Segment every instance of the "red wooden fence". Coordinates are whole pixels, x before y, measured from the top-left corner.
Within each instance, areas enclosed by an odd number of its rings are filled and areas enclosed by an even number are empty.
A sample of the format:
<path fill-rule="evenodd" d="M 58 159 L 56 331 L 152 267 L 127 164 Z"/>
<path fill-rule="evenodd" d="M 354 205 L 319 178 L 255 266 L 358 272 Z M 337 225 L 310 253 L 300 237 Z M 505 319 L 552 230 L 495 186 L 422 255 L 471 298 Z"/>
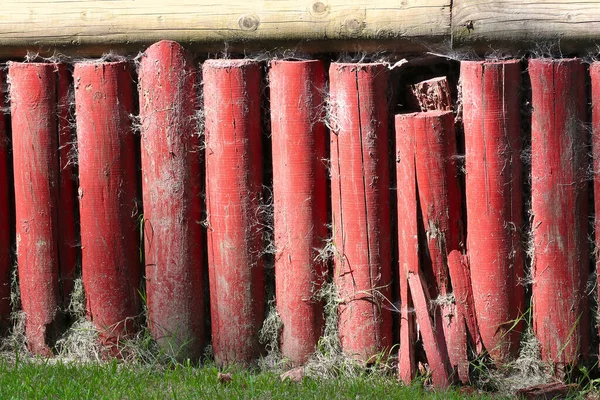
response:
<path fill-rule="evenodd" d="M 326 280 L 332 279 L 337 289 L 339 342 L 346 355 L 368 363 L 383 352 L 398 352 L 398 375 L 405 383 L 416 377 L 418 361 L 427 364 L 436 387 L 469 380 L 469 358 L 485 352 L 499 366 L 517 356 L 526 313 L 532 308 L 532 328 L 538 338 L 543 361 L 562 367 L 590 357 L 591 308 L 586 287 L 592 261 L 587 237 L 593 233 L 588 208 L 591 169 L 598 194 L 600 66 L 591 65 L 593 164 L 589 158 L 585 86 L 586 70 L 581 60 L 529 59 L 533 115 L 521 118 L 523 61 L 461 62 L 462 122 L 456 122 L 448 96 L 425 103 L 430 111 L 398 114 L 390 127 L 392 83 L 386 65 L 375 63 L 331 63 L 328 76 L 323 60 L 279 60 L 266 65 L 250 60 L 207 60 L 200 67 L 177 42 L 159 42 L 142 55 L 138 76 L 140 140 L 134 134 L 134 79 L 129 62 L 76 63 L 73 74 L 77 145 L 71 144 L 70 71 L 64 64 L 10 63 L 9 70 L 14 178 L 9 176 L 4 121 L 0 119 L 0 179 L 5 187 L 0 196 L 0 325 L 6 325 L 10 308 L 10 225 L 8 187 L 14 181 L 18 272 L 29 347 L 34 354 L 51 355 L 53 342 L 63 328 L 61 315 L 74 285 L 78 223 L 81 231 L 81 263 L 88 315 L 100 331 L 102 342 L 116 354 L 120 338 L 140 328 L 142 276 L 146 284 L 149 328 L 160 347 L 177 350 L 180 357 L 198 359 L 209 341 L 217 364 L 250 363 L 264 353 L 258 339 L 266 304 L 264 212 L 263 186 L 272 170 L 274 205 L 274 259 L 276 306 L 283 325 L 280 345 L 283 356 L 300 366 L 313 354 L 323 330 L 324 310 L 315 295 Z M 269 76 L 270 119 L 260 112 L 267 97 L 263 77 Z M 531 165 L 521 162 L 531 127 Z M 319 256 L 324 245 L 333 250 L 331 266 Z M 400 346 L 394 347 L 392 319 L 398 319 Z M 78 180 L 70 159 L 78 152 Z M 531 283 L 523 279 L 525 270 L 532 270 Z M 525 288 L 531 285 L 532 299 L 525 299 Z"/>

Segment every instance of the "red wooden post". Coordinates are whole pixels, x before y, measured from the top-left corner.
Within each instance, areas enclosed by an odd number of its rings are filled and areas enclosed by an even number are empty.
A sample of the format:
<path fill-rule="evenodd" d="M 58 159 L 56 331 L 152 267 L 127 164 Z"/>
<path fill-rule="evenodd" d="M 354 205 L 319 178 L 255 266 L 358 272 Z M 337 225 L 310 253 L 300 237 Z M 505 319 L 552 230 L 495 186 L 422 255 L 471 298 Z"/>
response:
<path fill-rule="evenodd" d="M 600 62 L 595 62 L 590 65 L 592 105 L 592 138 L 594 179 L 593 186 L 594 192 L 595 224 L 595 243 L 596 249 L 600 249 Z M 600 284 L 600 258 L 597 254 L 596 259 L 596 271 L 598 284 Z M 598 299 L 600 299 L 600 290 L 598 293 Z"/>
<path fill-rule="evenodd" d="M 483 345 L 496 363 L 502 364 L 517 354 L 522 327 L 522 323 L 514 324 L 524 313 L 523 254 L 520 238 L 520 229 L 523 223 L 522 208 L 522 173 L 520 131 L 520 64 L 518 60 L 493 62 L 471 61 L 461 62 L 461 73 L 466 156 L 466 198 L 468 218 L 468 250 L 475 304 Z"/>
<path fill-rule="evenodd" d="M 53 354 L 51 348 L 61 329 L 59 274 L 58 223 L 58 198 L 59 172 L 57 118 L 57 91 L 55 65 L 44 63 L 9 63 L 9 70 L 13 141 L 16 213 L 16 232 L 18 267 L 22 306 L 26 316 L 26 335 L 30 351 L 36 355 L 49 356 Z"/>
<path fill-rule="evenodd" d="M 325 70 L 322 61 L 272 61 L 269 75 L 270 85 L 273 171 L 274 219 L 275 243 L 277 251 L 275 259 L 276 299 L 278 312 L 283 322 L 281 349 L 283 356 L 298 364 L 304 363 L 314 351 L 322 331 L 323 319 L 322 304 L 314 302 L 314 296 L 322 284 L 327 272 L 327 266 L 318 260 L 318 251 L 327 235 L 327 205 L 326 170 L 324 162 L 326 149 L 326 133 L 323 119 L 325 80 Z"/>
<path fill-rule="evenodd" d="M 444 388 L 450 386 L 452 382 L 450 361 L 451 357 L 448 352 L 445 338 L 441 310 L 433 306 L 433 318 L 430 313 L 431 305 L 431 301 L 427 288 L 427 284 L 419 272 L 408 271 L 408 282 L 415 309 L 416 318 L 419 324 L 423 340 L 423 345 L 426 353 L 434 387 L 439 388 Z"/>
<path fill-rule="evenodd" d="M 135 144 L 130 117 L 133 103 L 132 80 L 129 63 L 125 62 L 104 62 L 100 63 L 77 63 L 74 70 L 80 186 L 79 191 L 83 281 L 86 294 L 88 315 L 100 331 L 102 342 L 114 353 L 120 336 L 130 334 L 135 327 L 134 319 L 140 312 L 139 284 L 140 280 L 140 264 L 138 208 L 136 201 L 136 175 Z"/>
<path fill-rule="evenodd" d="M 258 357 L 260 353 L 258 335 L 264 316 L 265 293 L 263 261 L 261 256 L 262 240 L 259 229 L 258 212 L 262 187 L 262 162 L 260 108 L 260 93 L 261 71 L 259 63 L 248 60 L 207 60 L 203 67 L 205 114 L 206 118 L 206 195 L 208 222 L 208 251 L 212 330 L 212 343 L 215 360 L 218 364 L 228 364 L 236 362 L 248 362 Z"/>
<path fill-rule="evenodd" d="M 10 184 L 8 151 L 9 141 L 6 129 L 6 120 L 4 112 L 0 111 L 0 185 L 4 188 L 0 192 L 0 334 L 6 333 L 11 324 L 10 318 L 11 310 L 10 294 L 11 290 L 11 256 L 10 217 L 11 203 L 9 186 Z M 0 72 L 0 87 L 3 87 L 5 80 L 4 72 Z M 5 108 L 4 96 L 0 96 L 0 110 Z"/>
<path fill-rule="evenodd" d="M 55 65 L 58 76 L 57 84 L 58 106 L 57 114 L 58 120 L 60 180 L 58 199 L 58 227 L 61 292 L 63 307 L 68 307 L 73 289 L 77 259 L 78 235 L 76 217 L 78 207 L 77 194 L 76 171 L 74 165 L 73 155 L 75 138 L 72 128 L 72 106 L 70 102 L 70 91 L 72 87 L 72 80 L 68 65 L 61 63 Z"/>
<path fill-rule="evenodd" d="M 386 91 L 388 76 L 386 67 L 381 64 L 356 64 L 334 63 L 330 66 L 331 110 L 333 129 L 331 136 L 331 173 L 333 234 L 336 250 L 334 279 L 342 302 L 339 308 L 339 330 L 343 351 L 366 361 L 381 351 L 391 346 L 391 314 L 389 307 L 391 271 L 388 151 L 388 133 Z"/>
<path fill-rule="evenodd" d="M 458 367 L 461 380 L 468 382 L 468 363 L 465 325 L 472 337 L 477 338 L 477 328 L 472 303 L 470 307 L 471 311 L 468 315 L 458 315 L 456 306 L 449 301 L 450 294 L 472 300 L 469 274 L 465 264 L 448 264 L 448 256 L 453 251 L 462 251 L 464 244 L 461 205 L 461 194 L 458 179 L 456 139 L 454 128 L 454 114 L 450 111 L 429 111 L 412 116 L 415 138 L 415 154 L 416 176 L 422 220 L 427 249 L 424 249 L 421 268 L 425 271 L 432 271 L 433 279 L 429 284 L 430 295 L 434 300 L 439 298 L 440 310 L 444 318 L 443 325 L 451 364 Z"/>
<path fill-rule="evenodd" d="M 532 59 L 529 63 L 532 92 L 532 176 L 533 284 L 532 288 L 534 329 L 541 346 L 542 359 L 560 365 L 576 363 L 581 355 L 587 355 L 589 340 L 588 324 L 589 316 L 586 288 L 589 265 L 589 248 L 587 238 L 588 195 L 586 177 L 588 171 L 586 139 L 583 125 L 586 111 L 585 68 L 580 59 Z"/>
<path fill-rule="evenodd" d="M 146 271 L 146 282 L 149 322 L 153 338 L 166 350 L 181 358 L 198 359 L 202 354 L 204 343 L 203 247 L 200 187 L 201 163 L 198 137 L 195 133 L 195 116 L 197 101 L 196 88 L 196 73 L 191 56 L 177 42 L 161 41 L 148 48 L 142 58 L 139 71 L 139 92 L 140 97 L 142 182 L 144 211 L 144 240 Z"/>
<path fill-rule="evenodd" d="M 414 350 L 416 339 L 416 322 L 414 316 L 413 304 L 408 282 L 408 273 L 419 271 L 419 255 L 417 201 L 415 159 L 415 138 L 411 117 L 416 114 L 395 115 L 396 145 L 397 197 L 398 219 L 398 241 L 400 305 L 400 339 L 398 368 L 399 372 L 399 378 L 406 384 L 410 384 L 416 373 L 416 366 Z"/>

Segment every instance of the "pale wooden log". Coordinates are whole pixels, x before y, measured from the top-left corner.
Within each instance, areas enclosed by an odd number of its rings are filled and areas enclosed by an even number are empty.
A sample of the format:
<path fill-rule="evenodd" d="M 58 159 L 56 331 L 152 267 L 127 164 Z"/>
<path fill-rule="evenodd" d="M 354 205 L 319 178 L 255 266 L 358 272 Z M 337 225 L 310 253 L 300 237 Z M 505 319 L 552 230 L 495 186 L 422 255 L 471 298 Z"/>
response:
<path fill-rule="evenodd" d="M 596 49 L 594 41 L 598 42 L 600 29 L 600 2 L 593 0 L 563 0 L 559 1 L 537 0 L 454 0 L 452 8 L 452 40 L 454 48 L 467 48 L 491 52 L 495 50 L 516 49 L 537 51 L 541 53 L 589 49 Z"/>
<path fill-rule="evenodd" d="M 380 47 L 400 47 L 414 42 L 413 47 L 422 45 L 422 41 L 448 39 L 450 32 L 450 0 L 381 0 L 377 2 L 358 0 L 267 0 L 263 1 L 241 0 L 220 1 L 186 0 L 2 0 L 2 13 L 0 17 L 0 47 L 4 53 L 19 52 L 15 49 L 44 50 L 51 48 L 87 47 L 90 54 L 109 48 L 132 48 L 164 39 L 171 39 L 187 45 L 198 44 L 206 47 L 223 49 L 226 44 L 252 43 L 261 43 L 296 42 L 301 49 L 304 42 L 317 41 L 324 43 L 348 40 L 355 44 L 364 41 L 378 43 Z"/>

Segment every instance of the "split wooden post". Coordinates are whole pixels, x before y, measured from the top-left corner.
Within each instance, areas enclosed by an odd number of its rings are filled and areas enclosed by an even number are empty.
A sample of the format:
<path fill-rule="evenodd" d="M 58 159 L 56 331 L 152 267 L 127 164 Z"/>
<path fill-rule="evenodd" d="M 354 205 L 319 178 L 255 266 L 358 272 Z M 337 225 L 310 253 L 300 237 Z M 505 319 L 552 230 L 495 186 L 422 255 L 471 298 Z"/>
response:
<path fill-rule="evenodd" d="M 408 281 L 408 274 L 419 270 L 418 218 L 417 211 L 417 196 L 415 162 L 415 139 L 410 118 L 416 114 L 395 115 L 396 145 L 396 160 L 398 224 L 398 240 L 400 307 L 400 339 L 398 369 L 400 380 L 409 385 L 416 373 L 416 366 L 414 346 L 417 338 L 416 325 L 413 302 Z"/>
<path fill-rule="evenodd" d="M 331 136 L 331 171 L 333 236 L 337 254 L 334 259 L 334 277 L 341 303 L 339 309 L 339 330 L 342 347 L 345 353 L 366 361 L 380 352 L 391 347 L 391 313 L 389 309 L 391 270 L 388 145 L 388 118 L 386 96 L 388 72 L 384 64 L 367 64 L 333 63 L 330 68 Z"/>

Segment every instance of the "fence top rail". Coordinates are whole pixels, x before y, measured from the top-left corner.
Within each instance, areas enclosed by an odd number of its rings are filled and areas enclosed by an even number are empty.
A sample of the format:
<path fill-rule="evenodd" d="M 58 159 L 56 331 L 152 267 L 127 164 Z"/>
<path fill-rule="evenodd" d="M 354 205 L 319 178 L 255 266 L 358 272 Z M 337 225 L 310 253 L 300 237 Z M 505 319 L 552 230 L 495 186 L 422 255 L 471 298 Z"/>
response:
<path fill-rule="evenodd" d="M 301 52 L 345 51 L 351 52 L 388 50 L 405 52 L 422 51 L 444 52 L 462 50 L 486 51 L 511 49 L 543 51 L 556 46 L 561 49 L 596 50 L 595 42 L 600 33 L 600 3 L 593 0 L 385 0 L 374 1 L 354 0 L 234 0 L 221 1 L 193 0 L 2 0 L 0 18 L 0 56 L 21 56 L 29 51 L 47 53 L 57 51 L 72 55 L 96 56 L 109 51 L 134 51 L 161 39 L 170 39 L 204 51 L 240 51 L 284 48 Z"/>

